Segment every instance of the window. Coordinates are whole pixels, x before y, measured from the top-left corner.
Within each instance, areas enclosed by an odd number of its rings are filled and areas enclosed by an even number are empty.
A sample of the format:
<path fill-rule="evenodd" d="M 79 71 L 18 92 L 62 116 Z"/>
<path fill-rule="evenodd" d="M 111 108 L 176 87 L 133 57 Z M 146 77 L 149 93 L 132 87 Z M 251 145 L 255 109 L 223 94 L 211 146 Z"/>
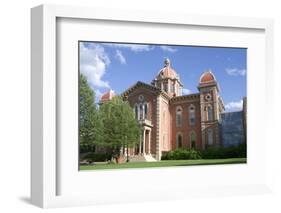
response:
<path fill-rule="evenodd" d="M 139 95 L 139 99 L 138 97 L 139 101 L 143 102 L 142 101 L 144 100 L 144 96 L 143 95 Z"/>
<path fill-rule="evenodd" d="M 177 107 L 176 110 L 176 126 L 178 127 L 182 126 L 182 108 L 181 107 Z"/>
<path fill-rule="evenodd" d="M 143 104 L 139 104 L 139 120 L 142 120 L 144 117 L 144 109 Z"/>
<path fill-rule="evenodd" d="M 168 84 L 166 83 L 164 83 L 164 91 L 167 92 L 168 92 Z"/>
<path fill-rule="evenodd" d="M 208 145 L 212 145 L 213 143 L 213 130 L 212 129 L 208 129 L 207 132 L 207 143 Z"/>
<path fill-rule="evenodd" d="M 136 104 L 134 109 L 135 113 L 135 118 L 138 119 L 139 119 L 138 116 L 138 105 Z"/>
<path fill-rule="evenodd" d="M 194 105 L 190 105 L 189 108 L 189 124 L 191 125 L 195 125 L 195 109 Z"/>
<path fill-rule="evenodd" d="M 213 111 L 211 106 L 208 106 L 207 111 L 208 121 L 212 121 L 213 119 Z"/>
<path fill-rule="evenodd" d="M 183 142 L 182 134 L 181 133 L 177 133 L 177 145 L 176 143 L 177 147 L 178 148 L 182 148 L 182 140 Z"/>
<path fill-rule="evenodd" d="M 196 148 L 196 134 L 193 130 L 190 134 L 190 138 L 191 148 L 194 149 Z"/>
<path fill-rule="evenodd" d="M 146 102 L 144 105 L 144 119 L 147 119 L 148 115 L 148 105 Z"/>
<path fill-rule="evenodd" d="M 135 104 L 134 110 L 135 116 L 135 118 L 139 120 L 146 119 L 148 118 L 148 105 L 147 103 L 143 104 L 141 103 L 139 104 Z"/>

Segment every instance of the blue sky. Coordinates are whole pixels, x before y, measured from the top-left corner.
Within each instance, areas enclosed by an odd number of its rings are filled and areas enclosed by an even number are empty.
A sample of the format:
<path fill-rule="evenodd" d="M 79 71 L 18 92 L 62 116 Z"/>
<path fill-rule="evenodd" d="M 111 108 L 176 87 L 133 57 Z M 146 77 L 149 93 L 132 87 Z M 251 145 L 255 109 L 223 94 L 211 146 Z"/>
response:
<path fill-rule="evenodd" d="M 155 77 L 164 64 L 164 59 L 169 58 L 171 62 L 171 67 L 175 69 L 184 85 L 184 94 L 198 93 L 197 85 L 201 74 L 206 70 L 211 69 L 217 80 L 221 89 L 220 94 L 225 104 L 227 111 L 233 111 L 240 110 L 242 106 L 242 98 L 246 96 L 247 50 L 244 48 L 220 48 L 212 47 L 161 45 L 141 45 L 135 44 L 113 43 L 85 42 L 80 42 L 80 72 L 86 76 L 91 87 L 96 92 L 96 100 L 98 101 L 101 95 L 110 89 L 114 90 L 115 93 L 119 94 L 138 81 L 150 83 Z"/>

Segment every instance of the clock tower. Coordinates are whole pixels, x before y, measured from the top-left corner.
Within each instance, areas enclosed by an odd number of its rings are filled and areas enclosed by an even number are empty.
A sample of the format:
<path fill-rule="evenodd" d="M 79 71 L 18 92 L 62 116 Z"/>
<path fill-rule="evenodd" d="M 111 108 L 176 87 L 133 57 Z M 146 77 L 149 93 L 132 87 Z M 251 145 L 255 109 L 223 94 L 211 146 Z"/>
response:
<path fill-rule="evenodd" d="M 219 86 L 214 75 L 211 70 L 207 70 L 202 74 L 200 78 L 198 87 L 200 94 L 200 99 L 201 119 L 202 141 L 203 150 L 207 147 L 219 146 L 220 144 L 219 123 L 220 125 L 220 113 L 224 110 L 224 106 L 222 100 L 219 95 Z"/>

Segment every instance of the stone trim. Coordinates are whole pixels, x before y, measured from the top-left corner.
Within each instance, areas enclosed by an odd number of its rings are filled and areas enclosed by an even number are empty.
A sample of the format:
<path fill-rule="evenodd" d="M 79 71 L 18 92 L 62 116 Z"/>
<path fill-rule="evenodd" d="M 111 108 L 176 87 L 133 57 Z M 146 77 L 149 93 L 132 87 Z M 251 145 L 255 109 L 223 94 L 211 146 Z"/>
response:
<path fill-rule="evenodd" d="M 160 101 L 160 96 L 158 96 L 156 102 L 156 158 L 157 160 L 161 160 L 161 155 L 160 138 L 160 106 L 161 108 L 160 104 L 161 100 Z"/>

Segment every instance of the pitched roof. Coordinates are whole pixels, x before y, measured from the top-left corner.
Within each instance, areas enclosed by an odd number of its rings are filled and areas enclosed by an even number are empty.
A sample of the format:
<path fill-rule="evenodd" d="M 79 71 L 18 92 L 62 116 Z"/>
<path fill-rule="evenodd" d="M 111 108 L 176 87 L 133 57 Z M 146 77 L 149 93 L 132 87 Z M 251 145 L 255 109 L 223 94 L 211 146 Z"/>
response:
<path fill-rule="evenodd" d="M 134 85 L 130 87 L 120 95 L 123 97 L 126 97 L 135 90 L 139 88 L 145 88 L 149 90 L 153 91 L 159 94 L 161 94 L 165 97 L 169 99 L 171 98 L 164 92 L 159 88 L 154 86 L 150 84 L 145 83 L 140 81 L 138 81 L 138 82 L 134 84 Z"/>
<path fill-rule="evenodd" d="M 111 100 L 115 95 L 114 91 L 110 90 L 108 91 L 101 96 L 100 101 L 101 102 L 103 102 Z"/>

